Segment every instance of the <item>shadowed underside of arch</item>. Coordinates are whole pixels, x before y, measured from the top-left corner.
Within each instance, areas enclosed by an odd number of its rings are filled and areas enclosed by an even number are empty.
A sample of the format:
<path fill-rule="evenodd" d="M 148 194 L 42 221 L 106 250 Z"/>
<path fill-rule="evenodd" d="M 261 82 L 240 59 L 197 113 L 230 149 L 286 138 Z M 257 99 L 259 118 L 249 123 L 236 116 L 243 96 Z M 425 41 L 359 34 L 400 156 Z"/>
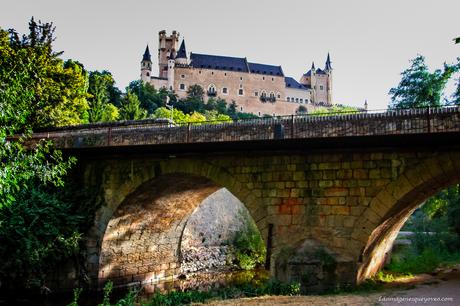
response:
<path fill-rule="evenodd" d="M 169 174 L 146 182 L 125 198 L 116 210 L 109 222 L 103 239 L 100 253 L 99 278 L 100 283 L 109 278 L 116 283 L 143 282 L 148 282 L 174 275 L 179 267 L 179 246 L 183 228 L 189 216 L 202 201 L 220 187 L 208 179 L 201 177 L 189 175 Z"/>
<path fill-rule="evenodd" d="M 416 167 L 408 170 L 397 178 L 398 179 L 390 184 L 375 197 L 371 203 L 368 210 L 361 216 L 362 224 L 355 228 L 355 234 L 360 231 L 365 233 L 372 229 L 364 249 L 359 260 L 359 267 L 356 281 L 360 282 L 372 276 L 382 268 L 395 239 L 403 225 L 415 210 L 429 198 L 442 190 L 460 182 L 460 164 L 456 161 L 459 156 L 441 156 L 423 162 Z M 370 221 L 373 216 L 378 216 L 381 214 L 376 226 L 370 226 Z"/>

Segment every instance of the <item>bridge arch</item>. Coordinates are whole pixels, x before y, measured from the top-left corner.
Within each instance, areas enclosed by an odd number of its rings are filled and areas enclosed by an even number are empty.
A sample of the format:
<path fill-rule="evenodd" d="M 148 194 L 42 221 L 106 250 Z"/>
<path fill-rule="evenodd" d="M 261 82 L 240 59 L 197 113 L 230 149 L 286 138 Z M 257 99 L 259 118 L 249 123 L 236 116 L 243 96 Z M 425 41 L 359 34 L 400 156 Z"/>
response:
<path fill-rule="evenodd" d="M 93 285 L 101 286 L 107 278 L 120 283 L 139 282 L 147 282 L 171 277 L 179 272 L 180 256 L 180 243 L 182 234 L 188 219 L 203 200 L 220 188 L 225 187 L 244 204 L 256 223 L 262 235 L 264 235 L 266 214 L 262 206 L 248 188 L 228 171 L 205 161 L 181 159 L 168 159 L 170 160 L 157 161 L 145 168 L 154 170 L 138 174 L 143 179 L 119 181 L 119 186 L 110 186 L 117 189 L 115 201 L 106 195 L 107 205 L 101 208 L 96 217 L 97 229 L 91 231 L 92 236 L 88 241 L 97 241 L 96 245 L 88 246 L 93 255 L 89 271 L 92 279 L 98 281 Z M 117 171 L 110 167 L 106 172 Z"/>
<path fill-rule="evenodd" d="M 387 255 L 399 231 L 410 216 L 422 203 L 440 191 L 452 185 L 460 182 L 460 153 L 438 153 L 437 156 L 426 159 L 415 166 L 408 168 L 393 181 L 387 185 L 373 198 L 368 207 L 357 220 L 351 237 L 356 246 L 360 245 L 365 247 L 357 247 L 362 250 L 358 255 L 358 264 L 357 279 L 358 283 L 373 275 L 383 267 Z"/>

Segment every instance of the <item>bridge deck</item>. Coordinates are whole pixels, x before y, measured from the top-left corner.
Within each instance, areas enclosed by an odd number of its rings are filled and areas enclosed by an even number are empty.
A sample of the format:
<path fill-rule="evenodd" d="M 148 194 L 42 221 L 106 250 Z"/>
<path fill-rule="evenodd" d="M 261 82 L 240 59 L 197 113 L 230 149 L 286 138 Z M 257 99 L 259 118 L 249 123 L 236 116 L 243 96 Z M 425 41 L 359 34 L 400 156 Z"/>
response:
<path fill-rule="evenodd" d="M 81 149 L 111 147 L 144 146 L 156 146 L 176 144 L 187 145 L 203 143 L 228 143 L 240 142 L 281 141 L 313 139 L 342 139 L 367 136 L 384 136 L 421 135 L 460 132 L 460 108 L 454 106 L 448 108 L 395 110 L 378 113 L 341 114 L 330 116 L 317 116 L 305 115 L 271 118 L 263 118 L 230 122 L 223 122 L 216 124 L 182 124 L 171 126 L 155 123 L 151 120 L 146 120 L 106 124 L 83 125 L 70 127 L 58 128 L 33 134 L 33 139 L 52 139 L 58 148 L 65 149 Z"/>

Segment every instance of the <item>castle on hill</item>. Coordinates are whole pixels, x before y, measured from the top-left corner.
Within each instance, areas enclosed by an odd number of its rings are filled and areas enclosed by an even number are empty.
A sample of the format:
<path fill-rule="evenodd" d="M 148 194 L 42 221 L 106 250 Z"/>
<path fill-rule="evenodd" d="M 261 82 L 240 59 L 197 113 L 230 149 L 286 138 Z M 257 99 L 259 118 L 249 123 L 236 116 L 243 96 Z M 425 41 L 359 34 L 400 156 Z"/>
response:
<path fill-rule="evenodd" d="M 201 86 L 205 91 L 206 98 L 217 97 L 224 99 L 229 103 L 235 101 L 239 111 L 261 116 L 265 114 L 272 115 L 288 115 L 298 113 L 300 109 L 308 112 L 319 107 L 329 107 L 333 105 L 332 98 L 332 68 L 329 53 L 327 57 L 324 69 L 316 68 L 313 62 L 311 69 L 301 76 L 299 81 L 285 75 L 281 66 L 270 65 L 250 62 L 245 58 L 193 53 L 187 54 L 185 41 L 183 39 L 178 49 L 180 34 L 175 30 L 168 37 L 165 30 L 159 32 L 158 62 L 159 70 L 158 76 L 152 76 L 152 64 L 150 51 L 147 45 L 141 63 L 141 80 L 152 85 L 157 89 L 162 87 L 175 92 L 179 98 L 185 98 L 189 87 L 196 84 Z"/>

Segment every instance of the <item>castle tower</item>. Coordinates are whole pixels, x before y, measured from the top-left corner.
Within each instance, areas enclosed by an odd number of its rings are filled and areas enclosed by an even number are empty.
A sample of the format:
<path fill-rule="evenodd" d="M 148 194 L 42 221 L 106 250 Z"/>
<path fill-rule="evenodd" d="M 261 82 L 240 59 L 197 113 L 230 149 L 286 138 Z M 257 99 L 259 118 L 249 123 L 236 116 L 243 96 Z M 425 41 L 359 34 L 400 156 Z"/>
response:
<path fill-rule="evenodd" d="M 333 70 L 331 65 L 330 54 L 328 53 L 325 65 L 325 71 L 327 75 L 327 103 L 330 105 L 332 105 L 332 70 Z"/>
<path fill-rule="evenodd" d="M 185 39 L 183 39 L 180 47 L 176 55 L 175 59 L 175 63 L 181 65 L 187 65 L 188 63 L 187 54 L 186 52 Z"/>
<path fill-rule="evenodd" d="M 312 103 L 316 103 L 317 99 L 316 98 L 316 70 L 314 62 L 312 62 L 311 71 L 310 81 L 311 91 L 312 89 L 311 99 Z"/>
<path fill-rule="evenodd" d="M 168 89 L 172 91 L 173 89 L 174 91 L 174 72 L 175 62 L 174 53 L 175 52 L 171 51 L 168 57 L 167 75 L 168 83 Z"/>
<path fill-rule="evenodd" d="M 141 62 L 141 80 L 144 82 L 148 82 L 150 79 L 152 68 L 151 53 L 150 55 L 148 44 L 143 55 L 143 58 Z"/>
<path fill-rule="evenodd" d="M 159 78 L 167 78 L 168 74 L 168 61 L 169 57 L 172 53 L 174 59 L 177 50 L 179 39 L 179 35 L 180 35 L 177 31 L 173 31 L 171 35 L 167 37 L 165 29 L 159 32 L 159 47 L 158 51 L 159 67 Z"/>

